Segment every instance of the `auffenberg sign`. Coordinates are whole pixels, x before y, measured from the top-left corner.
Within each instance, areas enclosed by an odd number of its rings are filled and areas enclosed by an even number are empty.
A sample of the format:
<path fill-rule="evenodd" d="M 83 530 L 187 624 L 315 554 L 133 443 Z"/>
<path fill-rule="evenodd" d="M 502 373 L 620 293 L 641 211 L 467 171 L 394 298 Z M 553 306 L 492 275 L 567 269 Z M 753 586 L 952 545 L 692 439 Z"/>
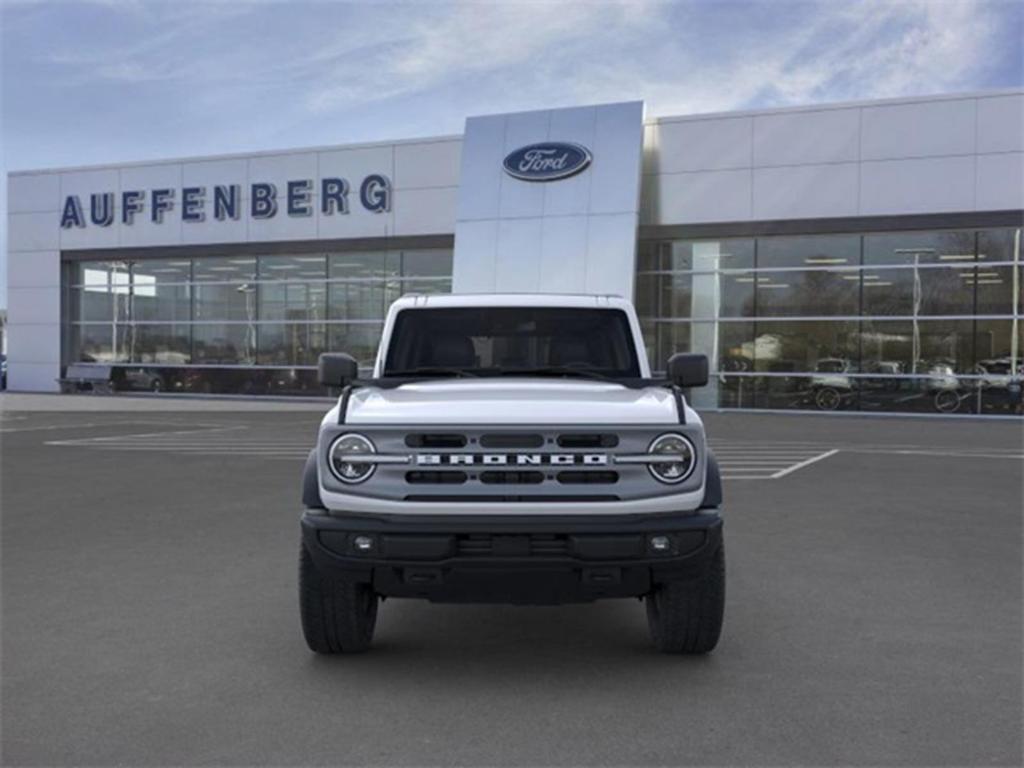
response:
<path fill-rule="evenodd" d="M 200 186 L 121 191 L 120 196 L 120 220 L 123 225 L 132 225 L 138 216 L 148 216 L 153 223 L 162 224 L 167 216 L 179 215 L 182 222 L 196 223 L 206 221 L 208 211 L 218 221 L 239 219 L 243 212 L 242 186 L 238 184 L 215 185 L 210 189 Z M 275 217 L 281 208 L 291 217 L 308 217 L 314 214 L 314 181 L 309 179 L 287 181 L 282 191 L 275 184 L 263 182 L 249 185 L 248 214 L 255 219 L 269 219 Z M 63 203 L 60 224 L 65 229 L 90 225 L 105 227 L 112 225 L 115 218 L 115 192 L 100 192 L 89 195 L 87 211 L 79 195 L 67 195 Z M 358 190 L 359 205 L 371 213 L 383 213 L 391 209 L 392 189 L 390 179 L 380 174 L 370 174 L 363 179 Z M 349 213 L 350 184 L 346 179 L 339 177 L 324 177 L 319 181 L 319 208 L 322 215 L 344 215 Z"/>
<path fill-rule="evenodd" d="M 539 182 L 563 179 L 579 173 L 590 165 L 592 157 L 588 149 L 578 144 L 563 142 L 547 142 L 529 145 L 518 149 L 505 156 L 503 166 L 506 173 L 521 180 Z"/>

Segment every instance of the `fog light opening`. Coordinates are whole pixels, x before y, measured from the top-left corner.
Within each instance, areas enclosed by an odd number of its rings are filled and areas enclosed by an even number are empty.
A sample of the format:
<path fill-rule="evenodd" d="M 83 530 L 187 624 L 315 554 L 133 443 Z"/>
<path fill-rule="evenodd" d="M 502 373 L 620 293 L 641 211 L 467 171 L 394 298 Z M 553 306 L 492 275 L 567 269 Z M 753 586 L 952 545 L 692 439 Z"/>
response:
<path fill-rule="evenodd" d="M 649 541 L 651 549 L 656 552 L 662 553 L 671 551 L 671 540 L 668 536 L 662 535 L 656 535 L 651 537 Z"/>
<path fill-rule="evenodd" d="M 355 536 L 352 542 L 354 549 L 359 552 L 371 552 L 374 548 L 374 540 L 372 537 L 363 535 Z"/>

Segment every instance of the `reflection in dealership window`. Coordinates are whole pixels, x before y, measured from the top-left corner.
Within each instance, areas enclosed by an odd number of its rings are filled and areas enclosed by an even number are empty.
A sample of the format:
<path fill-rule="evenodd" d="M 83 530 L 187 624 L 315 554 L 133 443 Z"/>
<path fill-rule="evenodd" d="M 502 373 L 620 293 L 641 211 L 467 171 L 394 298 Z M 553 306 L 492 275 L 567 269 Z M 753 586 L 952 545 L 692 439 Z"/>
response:
<path fill-rule="evenodd" d="M 258 298 L 259 320 L 321 320 L 325 318 L 327 291 L 323 283 L 303 282 L 285 282 L 273 283 L 263 282 L 258 285 Z"/>
<path fill-rule="evenodd" d="M 66 293 L 67 299 L 66 314 L 69 319 L 75 322 L 103 322 L 116 324 L 129 321 L 130 316 L 130 298 L 126 286 L 123 292 L 112 290 L 108 287 L 71 286 Z"/>
<path fill-rule="evenodd" d="M 397 251 L 348 251 L 329 255 L 329 272 L 328 277 L 333 280 L 347 279 L 352 280 L 380 280 L 399 276 L 401 269 L 401 254 Z"/>
<path fill-rule="evenodd" d="M 451 279 L 421 278 L 415 279 L 404 279 L 401 283 L 401 294 L 407 294 L 414 293 L 427 295 L 428 294 L 445 294 L 451 292 Z"/>
<path fill-rule="evenodd" d="M 971 373 L 973 356 L 973 322 L 969 320 L 948 320 L 904 321 L 872 320 L 864 323 L 861 335 L 862 358 L 869 371 L 880 371 L 897 364 L 903 372 L 908 374 L 946 376 Z"/>
<path fill-rule="evenodd" d="M 691 310 L 691 289 L 693 277 L 690 273 L 665 275 L 641 273 L 637 277 L 636 293 L 638 313 L 644 317 L 689 318 L 693 316 Z"/>
<path fill-rule="evenodd" d="M 452 272 L 452 256 L 451 251 L 444 249 L 426 249 L 422 250 L 410 250 L 400 252 L 401 274 L 405 277 L 450 279 Z"/>
<path fill-rule="evenodd" d="M 961 231 L 936 232 L 932 231 L 864 235 L 864 265 L 904 264 L 909 265 L 969 263 L 975 261 L 975 232 L 973 230 Z"/>
<path fill-rule="evenodd" d="M 346 324 L 331 324 L 328 329 L 328 345 L 331 350 L 342 351 L 353 356 L 363 371 L 373 368 L 375 362 L 378 345 L 382 331 L 382 325 L 377 323 L 350 323 Z"/>
<path fill-rule="evenodd" d="M 326 337 L 325 326 L 321 323 L 304 323 L 296 322 L 279 324 L 275 323 L 264 323 L 259 326 L 259 346 L 258 363 L 262 365 L 275 364 L 306 365 L 315 365 L 320 354 L 326 350 L 325 341 Z"/>
<path fill-rule="evenodd" d="M 129 357 L 128 326 L 111 324 L 86 324 L 73 326 L 71 334 L 71 360 L 105 364 L 127 362 Z"/>
<path fill-rule="evenodd" d="M 130 359 L 134 362 L 157 363 L 176 365 L 184 365 L 191 362 L 191 340 L 190 327 L 185 324 L 161 324 L 153 325 L 137 324 L 132 327 Z"/>
<path fill-rule="evenodd" d="M 975 268 L 971 266 L 952 267 L 930 267 L 879 269 L 865 269 L 862 274 L 863 295 L 861 312 L 866 316 L 892 315 L 897 316 L 932 315 L 971 315 L 974 311 Z"/>
<path fill-rule="evenodd" d="M 360 280 L 338 282 L 333 280 L 328 286 L 328 315 L 331 320 L 350 320 L 383 319 L 390 304 L 401 296 L 401 284 L 398 278 L 371 282 Z"/>
<path fill-rule="evenodd" d="M 824 235 L 820 236 L 806 236 L 762 238 L 757 241 L 757 268 L 762 269 L 774 267 L 795 267 L 808 268 L 828 266 L 857 266 L 860 262 L 860 237 L 855 235 Z"/>
<path fill-rule="evenodd" d="M 251 282 L 257 278 L 257 258 L 252 256 L 235 256 L 231 257 L 205 257 L 193 259 L 193 281 L 198 282 Z"/>
<path fill-rule="evenodd" d="M 807 271 L 759 272 L 754 277 L 757 293 L 757 315 L 767 317 L 787 316 L 792 317 L 805 316 L 856 315 L 859 301 L 859 274 L 854 272 L 819 270 Z"/>
<path fill-rule="evenodd" d="M 854 322 L 787 321 L 783 322 L 758 322 L 756 326 L 756 337 L 749 347 L 746 355 L 754 358 L 756 370 L 767 372 L 816 372 L 820 361 L 843 361 L 845 370 L 855 370 L 858 356 L 858 324 Z"/>
<path fill-rule="evenodd" d="M 238 323 L 212 323 L 193 325 L 193 347 L 192 362 L 198 364 L 251 364 L 255 362 L 256 337 L 256 326 L 252 324 Z"/>
<path fill-rule="evenodd" d="M 252 282 L 222 284 L 216 283 L 198 283 L 193 286 L 194 295 L 193 316 L 195 320 L 208 321 L 217 320 L 254 321 L 256 317 L 256 300 L 257 286 Z"/>
<path fill-rule="evenodd" d="M 977 314 L 1005 314 L 1008 307 L 1016 307 L 1016 312 L 1020 313 L 1022 290 L 1024 290 L 1022 275 L 1023 268 L 1011 266 L 978 266 L 972 284 L 976 286 L 977 300 Z"/>
<path fill-rule="evenodd" d="M 451 291 L 452 250 L 438 249 L 223 255 L 108 261 L 67 262 L 63 298 L 67 362 L 137 363 L 122 369 L 121 388 L 208 392 L 306 392 L 317 389 L 315 366 L 319 354 L 330 349 L 353 353 L 365 368 L 372 366 L 387 307 L 403 293 L 446 293 Z M 256 366 L 267 368 L 217 369 L 205 366 Z"/>

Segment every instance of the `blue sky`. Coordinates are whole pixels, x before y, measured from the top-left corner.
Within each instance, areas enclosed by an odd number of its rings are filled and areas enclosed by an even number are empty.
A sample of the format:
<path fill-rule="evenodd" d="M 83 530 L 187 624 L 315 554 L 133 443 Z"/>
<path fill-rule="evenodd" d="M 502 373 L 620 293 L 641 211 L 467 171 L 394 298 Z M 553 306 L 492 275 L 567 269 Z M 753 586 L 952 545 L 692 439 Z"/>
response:
<path fill-rule="evenodd" d="M 1020 86 L 1024 81 L 1024 7 L 1023 3 L 904 0 L 900 2 L 675 2 L 586 0 L 582 2 L 288 2 L 117 0 L 45 2 L 2 0 L 2 163 L 9 170 L 316 145 L 461 132 L 465 115 L 564 105 L 644 98 L 649 116 Z M 5 199 L 0 229 L 6 250 Z"/>

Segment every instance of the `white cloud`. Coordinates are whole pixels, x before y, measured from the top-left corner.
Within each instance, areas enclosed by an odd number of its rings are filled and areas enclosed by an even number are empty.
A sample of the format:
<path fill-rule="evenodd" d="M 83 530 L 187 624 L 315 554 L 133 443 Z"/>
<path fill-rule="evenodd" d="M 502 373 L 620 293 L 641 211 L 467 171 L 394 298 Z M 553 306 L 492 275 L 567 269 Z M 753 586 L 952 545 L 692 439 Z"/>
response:
<path fill-rule="evenodd" d="M 522 92 L 531 88 L 539 103 L 590 102 L 644 97 L 652 114 L 718 111 L 763 104 L 784 104 L 929 93 L 968 88 L 987 64 L 1005 5 L 954 0 L 866 0 L 862 2 L 784 3 L 752 8 L 746 23 L 720 31 L 717 39 L 700 36 L 714 5 L 636 2 L 460 4 L 417 15 L 410 6 L 397 6 L 403 23 L 378 26 L 370 54 L 358 61 L 336 56 L 346 73 L 343 77 L 313 78 L 307 87 L 306 105 L 318 114 L 420 92 L 455 82 L 484 81 L 482 98 L 518 104 L 532 100 Z M 776 8 L 781 22 L 766 30 L 757 24 L 766 7 Z"/>
<path fill-rule="evenodd" d="M 424 14 L 403 18 L 395 36 L 375 35 L 380 41 L 377 54 L 361 62 L 349 62 L 355 70 L 342 84 L 335 81 L 316 83 L 309 93 L 308 104 L 314 111 L 322 111 L 364 100 L 378 100 L 438 86 L 454 79 L 465 79 L 480 73 L 505 72 L 509 90 L 515 88 L 518 82 L 531 81 L 530 71 L 565 59 L 566 48 L 578 43 L 593 51 L 616 36 L 620 41 L 637 29 L 647 29 L 649 21 L 662 7 L 650 0 L 607 0 L 600 2 L 518 2 L 492 3 L 475 2 L 435 6 Z M 405 15 L 412 5 L 393 6 L 393 13 Z"/>

